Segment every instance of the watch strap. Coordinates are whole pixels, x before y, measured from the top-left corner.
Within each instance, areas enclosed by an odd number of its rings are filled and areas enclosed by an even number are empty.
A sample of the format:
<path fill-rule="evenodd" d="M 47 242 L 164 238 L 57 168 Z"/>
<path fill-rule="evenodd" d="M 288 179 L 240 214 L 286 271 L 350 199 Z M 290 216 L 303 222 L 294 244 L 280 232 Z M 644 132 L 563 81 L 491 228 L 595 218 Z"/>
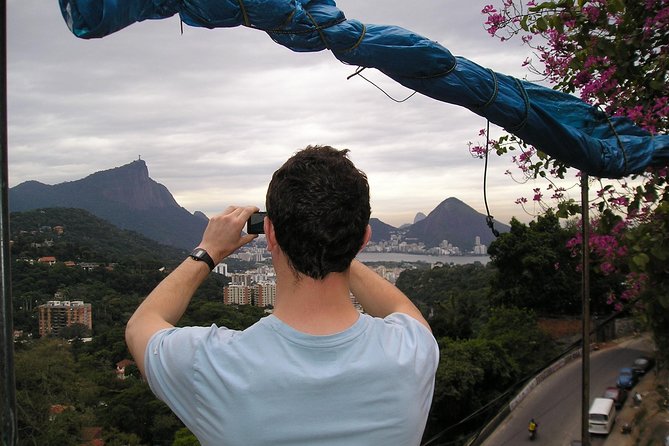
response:
<path fill-rule="evenodd" d="M 207 251 L 201 248 L 195 248 L 188 256 L 197 261 L 202 261 L 206 263 L 209 267 L 210 271 L 214 269 L 216 265 L 211 257 L 207 252 Z"/>

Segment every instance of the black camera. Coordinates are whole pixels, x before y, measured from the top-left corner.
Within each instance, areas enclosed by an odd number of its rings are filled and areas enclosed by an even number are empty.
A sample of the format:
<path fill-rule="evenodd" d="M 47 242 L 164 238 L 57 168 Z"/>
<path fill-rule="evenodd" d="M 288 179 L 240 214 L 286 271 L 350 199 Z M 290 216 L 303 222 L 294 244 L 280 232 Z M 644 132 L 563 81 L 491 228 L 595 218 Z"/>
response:
<path fill-rule="evenodd" d="M 266 216 L 266 212 L 256 212 L 251 215 L 247 222 L 247 227 L 246 232 L 249 234 L 264 234 L 264 217 Z"/>

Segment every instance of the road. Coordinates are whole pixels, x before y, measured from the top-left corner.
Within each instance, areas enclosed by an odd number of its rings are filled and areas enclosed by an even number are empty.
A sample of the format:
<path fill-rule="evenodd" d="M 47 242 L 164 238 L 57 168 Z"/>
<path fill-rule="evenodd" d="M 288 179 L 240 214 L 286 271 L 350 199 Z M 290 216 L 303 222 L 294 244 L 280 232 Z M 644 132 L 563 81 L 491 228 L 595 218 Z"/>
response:
<path fill-rule="evenodd" d="M 539 444 L 543 446 L 570 446 L 572 440 L 579 440 L 581 435 L 581 360 L 575 360 L 550 376 L 536 387 L 514 410 L 483 444 L 485 446 L 516 446 L 524 444 Z M 591 353 L 590 400 L 602 395 L 606 387 L 615 385 L 619 369 L 630 365 L 635 358 L 643 353 L 652 352 L 652 346 L 646 338 L 632 338 Z M 539 425 L 538 433 L 534 442 L 529 441 L 527 429 L 528 422 L 533 416 Z M 593 436 L 590 443 L 594 446 L 602 446 L 606 444 L 606 437 Z"/>

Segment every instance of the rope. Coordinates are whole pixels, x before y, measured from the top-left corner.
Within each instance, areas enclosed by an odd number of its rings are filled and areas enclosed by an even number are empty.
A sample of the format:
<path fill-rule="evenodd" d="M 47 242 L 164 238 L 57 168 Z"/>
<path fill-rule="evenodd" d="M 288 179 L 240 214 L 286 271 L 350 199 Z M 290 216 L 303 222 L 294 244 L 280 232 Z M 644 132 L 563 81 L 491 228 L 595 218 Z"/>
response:
<path fill-rule="evenodd" d="M 353 50 L 360 46 L 367 32 L 367 27 L 365 24 L 361 24 L 363 28 L 359 38 L 358 39 L 352 47 L 342 50 L 342 52 L 348 52 Z"/>
<path fill-rule="evenodd" d="M 238 0 L 239 7 L 243 17 L 243 22 L 244 26 L 248 27 L 251 25 L 250 22 L 243 0 Z"/>
<path fill-rule="evenodd" d="M 487 119 L 486 132 L 486 147 L 485 154 L 484 171 L 483 188 L 484 202 L 486 210 L 486 222 L 491 231 L 495 237 L 499 237 L 500 233 L 494 227 L 494 217 L 490 213 L 487 198 L 487 177 L 490 139 L 489 134 L 490 125 L 490 121 Z"/>
<path fill-rule="evenodd" d="M 306 14 L 309 19 L 314 27 L 302 30 L 286 29 L 277 28 L 265 30 L 268 34 L 295 35 L 301 35 L 310 34 L 316 31 L 322 36 L 321 31 L 328 28 L 335 26 L 347 21 L 347 18 L 334 19 L 321 25 L 317 23 L 313 17 L 305 11 Z M 294 10 L 286 21 L 287 24 L 294 15 Z M 323 44 L 327 45 L 327 41 L 323 40 Z M 256 28 L 252 26 L 248 27 Z"/>
<path fill-rule="evenodd" d="M 362 75 L 361 72 L 367 67 L 358 67 L 355 72 L 347 77 L 347 81 L 355 76 L 359 76 L 360 77 L 375 87 L 379 90 L 390 99 L 395 102 L 400 103 L 405 102 L 417 93 L 417 91 L 415 91 L 405 98 L 400 100 L 401 99 L 396 99 L 391 96 L 380 87 L 373 82 Z"/>
<path fill-rule="evenodd" d="M 487 69 L 491 76 L 493 85 L 493 91 L 488 101 L 481 106 L 476 107 L 476 111 L 483 111 L 489 107 L 497 98 L 499 90 L 499 87 L 497 75 L 492 69 Z"/>
<path fill-rule="evenodd" d="M 623 176 L 628 176 L 628 160 L 624 145 L 619 135 L 616 130 L 614 125 L 607 113 L 603 111 L 598 103 L 597 107 L 603 114 L 606 119 L 609 126 L 616 139 L 618 146 L 621 151 L 623 156 L 624 166 Z"/>
<path fill-rule="evenodd" d="M 327 49 L 330 50 L 330 47 L 323 32 L 323 29 L 317 22 L 309 12 L 305 9 L 305 13 L 314 26 L 314 28 L 318 33 L 320 37 L 321 40 Z"/>
<path fill-rule="evenodd" d="M 520 123 L 513 127 L 505 129 L 511 133 L 515 132 L 523 128 L 526 124 L 528 120 L 529 114 L 529 106 L 530 108 L 529 98 L 526 91 L 523 87 L 519 79 L 514 79 L 515 82 L 523 98 L 524 103 L 525 107 L 525 111 L 524 116 Z"/>

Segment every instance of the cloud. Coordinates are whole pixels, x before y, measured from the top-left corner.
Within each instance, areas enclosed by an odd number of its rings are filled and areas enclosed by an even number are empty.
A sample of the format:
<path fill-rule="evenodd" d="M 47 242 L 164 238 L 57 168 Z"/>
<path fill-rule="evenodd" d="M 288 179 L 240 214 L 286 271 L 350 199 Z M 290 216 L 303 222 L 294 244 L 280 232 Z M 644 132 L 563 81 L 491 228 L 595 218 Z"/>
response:
<path fill-rule="evenodd" d="M 233 203 L 262 205 L 266 185 L 273 171 L 292 153 L 309 144 L 327 144 L 351 150 L 351 158 L 368 174 L 372 188 L 374 216 L 398 225 L 412 220 L 415 212 L 428 212 L 451 195 L 482 211 L 482 161 L 471 158 L 466 144 L 475 139 L 486 121 L 466 110 L 416 94 L 402 103 L 393 101 L 407 98 L 412 92 L 372 69 L 362 73 L 376 87 L 358 75 L 348 79 L 356 67 L 342 65 L 330 53 L 296 54 L 276 44 L 264 32 L 243 28 L 209 30 L 184 26 L 183 35 L 178 17 L 135 24 L 113 35 L 90 41 L 78 40 L 68 31 L 55 1 L 8 0 L 9 165 L 11 186 L 30 179 L 50 184 L 78 179 L 94 172 L 125 164 L 141 156 L 147 162 L 152 178 L 168 187 L 182 207 L 211 214 Z M 461 2 L 438 0 L 411 2 L 395 0 L 342 0 L 337 3 L 347 16 L 368 23 L 396 24 L 438 41 L 454 52 L 504 73 L 523 77 L 520 65 L 529 52 L 516 44 L 500 44 L 483 30 L 482 1 Z M 504 173 L 509 161 L 495 158 L 489 197 L 507 220 L 520 211 L 512 202 L 530 188 L 514 184 Z"/>

